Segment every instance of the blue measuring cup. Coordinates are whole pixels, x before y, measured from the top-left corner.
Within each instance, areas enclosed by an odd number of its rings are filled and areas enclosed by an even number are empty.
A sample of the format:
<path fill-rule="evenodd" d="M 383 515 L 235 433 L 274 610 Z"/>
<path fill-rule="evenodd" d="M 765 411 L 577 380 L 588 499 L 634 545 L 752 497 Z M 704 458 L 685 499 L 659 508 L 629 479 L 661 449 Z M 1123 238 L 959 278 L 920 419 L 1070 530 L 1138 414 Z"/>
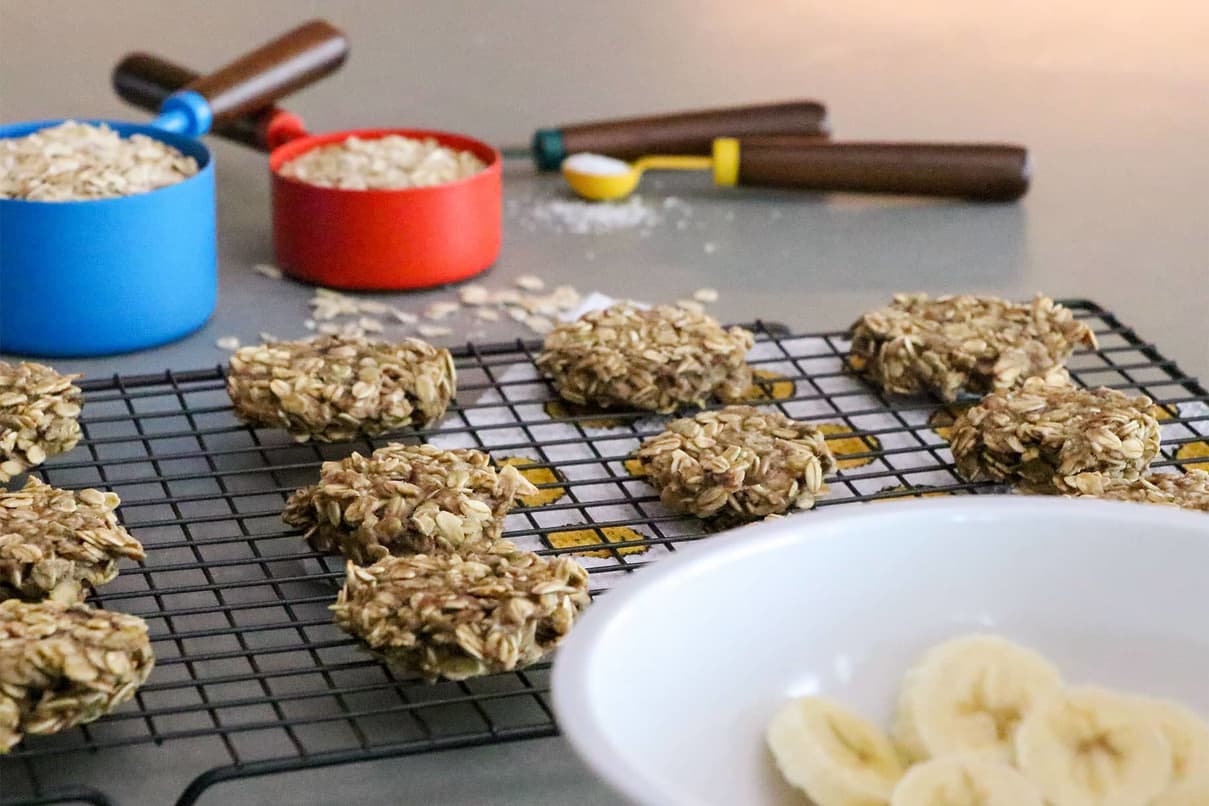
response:
<path fill-rule="evenodd" d="M 214 310 L 217 291 L 217 268 L 214 165 L 210 152 L 198 139 L 215 123 L 240 117 L 332 72 L 344 61 L 349 47 L 343 33 L 325 21 L 314 19 L 173 94 L 162 103 L 159 116 L 147 124 L 92 120 L 83 122 L 107 125 L 123 137 L 141 133 L 170 145 L 198 162 L 199 172 L 181 182 L 141 194 L 115 198 L 68 202 L 0 199 L 0 351 L 25 355 L 71 357 L 104 355 L 145 348 L 178 339 L 202 326 Z M 0 126 L 0 138 L 20 137 L 64 121 L 52 120 Z"/>

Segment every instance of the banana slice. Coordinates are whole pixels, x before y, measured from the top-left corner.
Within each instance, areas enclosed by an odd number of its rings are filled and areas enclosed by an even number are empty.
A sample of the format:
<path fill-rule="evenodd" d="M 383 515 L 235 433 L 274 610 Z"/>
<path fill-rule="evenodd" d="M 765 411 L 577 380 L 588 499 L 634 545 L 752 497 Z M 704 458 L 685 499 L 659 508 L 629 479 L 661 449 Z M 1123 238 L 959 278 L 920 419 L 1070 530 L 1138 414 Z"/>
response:
<path fill-rule="evenodd" d="M 1037 652 L 997 636 L 977 634 L 953 639 L 930 649 L 906 675 L 899 698 L 894 737 L 902 754 L 913 762 L 957 753 L 978 752 L 1009 763 L 1013 760 L 1013 737 L 1019 722 L 1028 715 L 1036 703 L 1059 690 L 1063 683 L 1059 670 Z"/>
<path fill-rule="evenodd" d="M 1067 688 L 1036 706 L 1020 726 L 1016 736 L 1016 755 L 1021 771 L 1040 788 L 1044 796 L 1058 806 L 1146 806 L 1166 789 L 1172 773 L 1172 751 L 1162 731 L 1135 699 L 1096 687 Z"/>
<path fill-rule="evenodd" d="M 791 701 L 772 718 L 767 731 L 767 741 L 781 773 L 789 783 L 804 791 L 817 806 L 886 806 L 897 783 L 903 773 L 903 766 L 889 740 L 881 730 L 859 716 L 824 698 L 808 697 Z"/>
<path fill-rule="evenodd" d="M 1017 770 L 1005 763 L 979 755 L 956 755 L 928 761 L 911 767 L 894 790 L 889 806 L 1044 806 L 1042 798 L 1036 787 Z"/>
<path fill-rule="evenodd" d="M 1201 790 L 1209 792 L 1209 725 L 1181 704 L 1166 700 L 1139 698 L 1137 702 L 1147 716 L 1157 724 L 1170 745 L 1172 753 L 1172 775 L 1166 792 L 1176 793 L 1186 790 L 1190 791 Z M 1209 797 L 1207 797 L 1204 806 L 1209 806 Z"/>
<path fill-rule="evenodd" d="M 1202 786 L 1182 787 L 1178 790 L 1169 790 L 1152 801 L 1146 806 L 1209 806 L 1209 785 Z"/>

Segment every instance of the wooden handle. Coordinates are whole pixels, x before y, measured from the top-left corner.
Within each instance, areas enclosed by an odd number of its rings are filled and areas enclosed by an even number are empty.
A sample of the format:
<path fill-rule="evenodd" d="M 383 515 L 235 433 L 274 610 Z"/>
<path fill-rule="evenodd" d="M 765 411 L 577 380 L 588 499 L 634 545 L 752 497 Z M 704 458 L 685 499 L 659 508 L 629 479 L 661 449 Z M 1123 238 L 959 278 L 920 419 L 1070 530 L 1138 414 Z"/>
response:
<path fill-rule="evenodd" d="M 245 55 L 217 71 L 189 83 L 185 88 L 199 93 L 208 100 L 215 123 L 222 123 L 258 110 L 280 98 L 332 72 L 344 62 L 348 52 L 348 42 L 340 30 L 323 20 L 312 20 Z"/>
<path fill-rule="evenodd" d="M 579 152 L 601 153 L 621 159 L 631 159 L 650 154 L 710 154 L 713 138 L 727 136 L 738 137 L 766 134 L 822 135 L 826 133 L 826 108 L 815 101 L 790 102 L 707 110 L 581 124 L 561 127 L 563 150 L 567 155 Z"/>
<path fill-rule="evenodd" d="M 1022 197 L 1030 185 L 1027 149 L 1016 145 L 988 144 L 846 143 L 827 142 L 816 139 L 777 137 L 741 138 L 740 142 L 739 183 L 745 185 L 799 188 L 820 191 L 839 191 L 951 197 L 985 201 L 1010 201 Z"/>
<path fill-rule="evenodd" d="M 125 55 L 114 69 L 111 78 L 115 91 L 125 102 L 154 113 L 171 93 L 183 88 L 198 77 L 197 73 L 162 57 L 140 52 Z M 266 151 L 270 150 L 267 140 L 267 125 L 280 110 L 274 105 L 248 115 L 233 118 L 215 127 L 211 133 Z"/>

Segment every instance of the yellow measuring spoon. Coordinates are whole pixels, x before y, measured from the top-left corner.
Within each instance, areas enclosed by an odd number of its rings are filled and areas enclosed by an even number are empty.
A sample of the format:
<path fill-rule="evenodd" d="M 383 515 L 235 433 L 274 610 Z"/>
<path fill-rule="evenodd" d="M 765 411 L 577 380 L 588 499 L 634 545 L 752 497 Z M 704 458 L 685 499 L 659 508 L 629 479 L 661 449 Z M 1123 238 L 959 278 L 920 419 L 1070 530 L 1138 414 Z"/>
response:
<path fill-rule="evenodd" d="M 598 154 L 582 153 L 569 156 L 561 164 L 562 175 L 574 192 L 585 199 L 596 201 L 607 201 L 625 198 L 635 190 L 644 172 L 651 170 L 713 170 L 715 182 L 719 185 L 735 185 L 738 177 L 738 141 L 732 138 L 719 138 L 714 141 L 712 156 L 681 156 L 659 155 L 645 156 L 631 163 Z"/>

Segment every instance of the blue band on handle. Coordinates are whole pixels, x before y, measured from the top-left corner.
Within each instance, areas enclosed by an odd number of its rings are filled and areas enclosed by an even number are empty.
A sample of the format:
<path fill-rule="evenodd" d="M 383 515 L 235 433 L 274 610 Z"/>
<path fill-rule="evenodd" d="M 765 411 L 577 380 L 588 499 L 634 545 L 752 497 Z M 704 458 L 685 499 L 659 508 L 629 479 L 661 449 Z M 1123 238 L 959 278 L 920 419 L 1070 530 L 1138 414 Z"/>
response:
<path fill-rule="evenodd" d="M 559 129 L 540 129 L 535 132 L 532 143 L 532 151 L 533 157 L 539 169 L 544 170 L 558 170 L 565 155 L 562 133 Z"/>
<path fill-rule="evenodd" d="M 182 90 L 174 93 L 164 100 L 160 107 L 160 114 L 149 124 L 155 127 L 197 139 L 209 131 L 213 118 L 212 112 L 206 98 L 193 90 Z"/>

